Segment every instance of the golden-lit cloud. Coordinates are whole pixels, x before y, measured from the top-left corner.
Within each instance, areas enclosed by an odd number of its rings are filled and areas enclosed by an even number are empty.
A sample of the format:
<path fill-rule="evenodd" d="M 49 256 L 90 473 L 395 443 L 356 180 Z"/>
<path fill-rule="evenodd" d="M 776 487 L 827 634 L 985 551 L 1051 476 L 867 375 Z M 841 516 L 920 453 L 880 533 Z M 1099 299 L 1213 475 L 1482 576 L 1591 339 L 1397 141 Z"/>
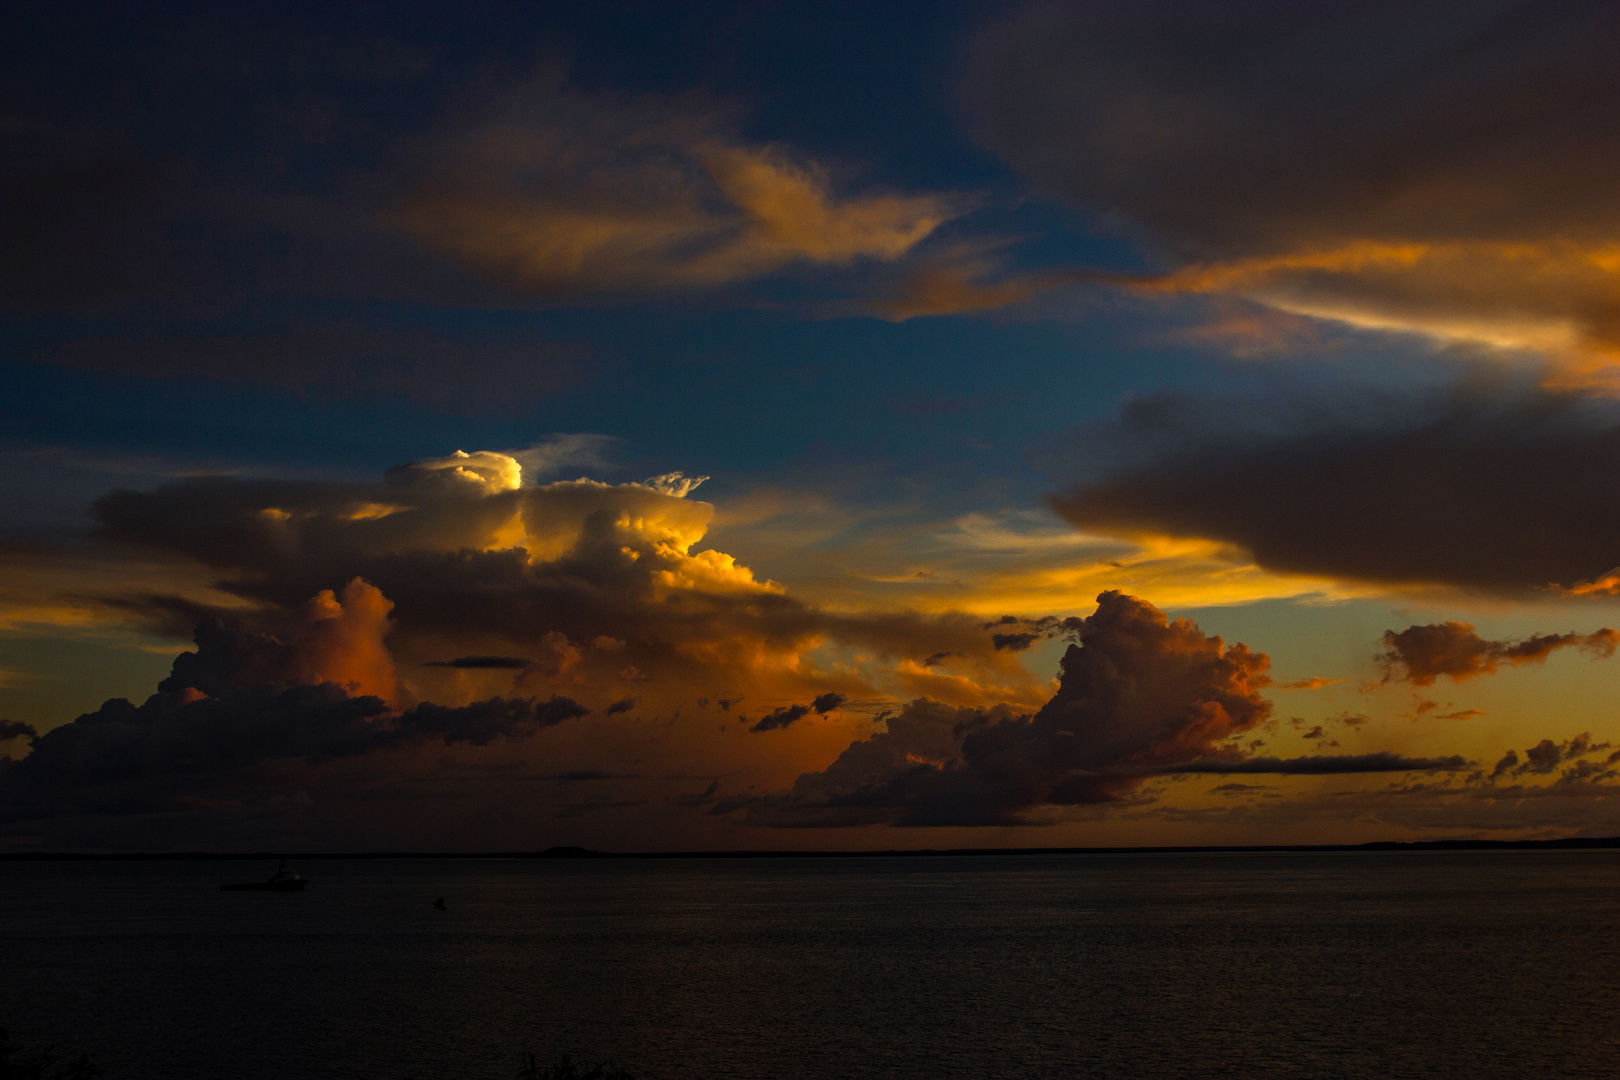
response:
<path fill-rule="evenodd" d="M 542 81 L 511 94 L 497 113 L 435 143 L 420 176 L 394 215 L 399 227 L 519 294 L 543 296 L 598 292 L 619 293 L 712 287 L 766 276 L 797 264 L 842 268 L 856 262 L 899 260 L 967 207 L 961 198 L 945 194 L 835 193 L 828 170 L 774 145 L 747 145 L 727 135 L 714 105 L 697 101 L 592 98 Z"/>
<path fill-rule="evenodd" d="M 1605 5 L 1327 6 L 1295 20 L 1264 9 L 1171 3 L 1152 7 L 1104 2 L 1084 5 L 1033 5 L 982 34 L 970 83 L 983 139 L 1040 185 L 1133 232 L 1164 273 L 1116 277 L 1115 282 L 1148 291 L 1239 297 L 1314 318 L 1542 355 L 1555 385 L 1613 385 L 1620 356 L 1620 219 L 1612 195 L 1618 129 L 1610 103 L 1620 87 L 1601 42 L 1620 32 L 1620 16 Z"/>
<path fill-rule="evenodd" d="M 1555 385 L 1604 385 L 1605 372 L 1620 361 L 1620 241 L 1585 245 L 1558 237 L 1539 242 L 1458 242 L 1438 243 L 1351 241 L 1344 246 L 1192 265 L 1160 277 L 1133 281 L 1131 286 L 1149 292 L 1231 295 L 1266 304 L 1286 312 L 1346 323 L 1355 327 L 1426 335 L 1434 339 L 1540 353 L 1555 362 L 1550 379 Z"/>

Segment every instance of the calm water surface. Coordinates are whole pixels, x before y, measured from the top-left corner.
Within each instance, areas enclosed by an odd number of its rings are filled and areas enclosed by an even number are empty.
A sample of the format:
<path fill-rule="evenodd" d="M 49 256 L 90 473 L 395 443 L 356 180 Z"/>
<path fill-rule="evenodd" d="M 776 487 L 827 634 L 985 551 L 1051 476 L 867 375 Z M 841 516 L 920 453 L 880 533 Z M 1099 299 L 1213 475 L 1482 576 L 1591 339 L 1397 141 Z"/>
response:
<path fill-rule="evenodd" d="M 90 1052 L 112 1080 L 159 1078 L 495 1078 L 515 1075 L 522 1051 L 615 1061 L 648 1080 L 684 1078 L 1361 1077 L 1615 1077 L 1620 1063 L 1620 851 L 561 862 L 481 861 L 311 862 L 298 867 L 314 881 L 305 894 L 219 893 L 218 883 L 266 876 L 272 865 L 228 863 L 0 864 L 0 1021 L 19 1042 Z"/>

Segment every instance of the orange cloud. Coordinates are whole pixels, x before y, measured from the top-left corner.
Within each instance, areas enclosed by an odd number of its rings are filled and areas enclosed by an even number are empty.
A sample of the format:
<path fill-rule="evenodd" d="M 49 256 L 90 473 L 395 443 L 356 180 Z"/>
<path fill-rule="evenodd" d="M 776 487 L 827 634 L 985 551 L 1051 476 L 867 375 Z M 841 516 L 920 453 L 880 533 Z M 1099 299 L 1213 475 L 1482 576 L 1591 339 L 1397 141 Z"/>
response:
<path fill-rule="evenodd" d="M 417 184 L 396 210 L 396 223 L 425 243 L 521 294 L 543 296 L 598 292 L 615 293 L 710 287 L 762 277 L 796 264 L 842 267 L 859 260 L 892 261 L 903 257 L 967 206 L 958 197 L 940 194 L 835 196 L 825 168 L 795 161 L 780 147 L 742 145 L 722 135 L 714 110 L 688 103 L 593 98 L 548 86 L 532 86 L 510 98 L 504 111 L 480 125 L 438 143 Z"/>
<path fill-rule="evenodd" d="M 1386 631 L 1382 638 L 1387 650 L 1379 659 L 1387 673 L 1384 681 L 1407 681 L 1416 686 L 1429 686 L 1441 675 L 1457 681 L 1494 673 L 1503 663 L 1512 666 L 1541 662 L 1558 649 L 1574 646 L 1600 657 L 1612 656 L 1620 640 L 1620 632 L 1605 627 L 1591 634 L 1536 635 L 1521 641 L 1491 641 L 1480 638 L 1469 623 L 1449 621 L 1443 623 L 1413 626 L 1401 632 Z M 1423 702 L 1418 709 L 1419 714 L 1437 708 L 1434 702 Z"/>
<path fill-rule="evenodd" d="M 305 605 L 288 670 L 297 681 L 312 683 L 331 682 L 345 687 L 353 696 L 372 695 L 392 703 L 400 697 L 392 656 L 382 640 L 392 628 L 388 617 L 394 606 L 376 587 L 358 577 L 344 587 L 341 600 L 330 590 L 322 590 Z"/>

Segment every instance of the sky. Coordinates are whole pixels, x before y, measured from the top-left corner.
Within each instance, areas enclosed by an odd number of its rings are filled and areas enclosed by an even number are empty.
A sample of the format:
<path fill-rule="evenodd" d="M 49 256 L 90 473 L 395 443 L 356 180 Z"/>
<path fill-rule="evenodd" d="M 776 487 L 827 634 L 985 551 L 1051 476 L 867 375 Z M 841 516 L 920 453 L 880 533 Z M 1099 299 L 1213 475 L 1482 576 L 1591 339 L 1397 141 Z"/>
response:
<path fill-rule="evenodd" d="M 9 5 L 0 19 L 0 850 L 817 850 L 1315 843 L 1620 835 L 1620 209 L 1611 187 L 1620 163 L 1620 8 L 1594 2 L 608 3 Z"/>

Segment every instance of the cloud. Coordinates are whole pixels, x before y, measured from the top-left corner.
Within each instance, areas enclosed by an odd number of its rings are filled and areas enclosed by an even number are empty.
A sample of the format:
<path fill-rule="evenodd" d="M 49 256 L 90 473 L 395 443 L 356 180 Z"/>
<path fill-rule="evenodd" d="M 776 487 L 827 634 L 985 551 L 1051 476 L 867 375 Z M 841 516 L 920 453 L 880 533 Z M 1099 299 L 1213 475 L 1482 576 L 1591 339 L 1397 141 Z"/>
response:
<path fill-rule="evenodd" d="M 824 715 L 844 705 L 848 699 L 845 695 L 835 692 L 827 692 L 816 697 L 812 703 L 812 709 L 816 714 Z"/>
<path fill-rule="evenodd" d="M 789 791 L 753 800 L 721 801 L 712 812 L 723 813 L 746 806 L 749 821 L 782 826 L 826 826 L 887 822 L 905 825 L 976 825 L 1013 823 L 1034 806 L 1102 803 L 1118 799 L 1150 773 L 1172 765 L 1234 752 L 1226 740 L 1252 728 L 1269 716 L 1270 705 L 1259 692 L 1266 684 L 1267 656 L 1206 636 L 1188 619 L 1170 620 L 1145 601 L 1108 591 L 1077 632 L 1079 640 L 1064 654 L 1058 692 L 1035 715 L 1019 715 L 1005 705 L 987 709 L 953 708 L 927 699 L 913 701 L 887 722 L 887 730 L 850 745 L 825 771 L 801 775 Z"/>
<path fill-rule="evenodd" d="M 1310 677 L 1283 683 L 1274 683 L 1274 689 L 1296 691 L 1314 691 L 1347 681 L 1343 679 L 1329 679 L 1322 677 Z"/>
<path fill-rule="evenodd" d="M 391 627 L 388 616 L 394 606 L 370 583 L 356 577 L 344 588 L 341 599 L 331 590 L 322 590 L 300 609 L 286 643 L 271 635 L 229 629 L 216 619 L 202 624 L 196 630 L 197 651 L 177 655 L 172 675 L 158 686 L 160 691 L 178 691 L 191 687 L 213 697 L 256 686 L 333 683 L 355 696 L 374 696 L 389 702 L 399 697 L 393 661 L 383 641 Z"/>
<path fill-rule="evenodd" d="M 422 700 L 458 705 L 492 696 L 569 697 L 601 714 L 633 693 L 638 722 L 687 725 L 699 700 L 770 702 L 747 714 L 767 732 L 803 718 L 769 710 L 802 702 L 833 717 L 808 735 L 802 723 L 777 742 L 789 753 L 805 738 L 824 740 L 857 722 L 838 715 L 835 699 L 889 704 L 925 693 L 956 705 L 1037 704 L 1045 694 L 1038 679 L 1012 655 L 996 651 L 974 616 L 821 607 L 796 598 L 703 542 L 715 508 L 690 496 L 700 478 L 672 472 L 627 485 L 575 480 L 533 484 L 514 456 L 478 450 L 393 467 L 377 481 L 274 480 L 215 476 L 188 477 L 145 492 L 116 491 L 96 503 L 100 550 L 109 558 L 177 561 L 210 590 L 155 590 L 135 575 L 120 588 L 109 573 L 89 585 L 64 578 L 82 606 L 146 629 L 166 632 L 217 616 L 232 634 L 275 638 L 281 648 L 300 641 L 309 595 L 360 578 L 394 606 L 374 627 L 385 628 L 398 691 L 366 687 L 404 706 Z M 710 754 L 722 754 L 732 770 L 768 769 L 761 754 L 728 744 L 705 750 L 707 734 L 687 747 L 673 740 L 659 751 L 674 758 L 667 771 L 717 771 Z M 952 656 L 948 674 L 917 663 L 940 654 Z"/>
<path fill-rule="evenodd" d="M 1522 641 L 1491 641 L 1479 638 L 1471 624 L 1453 621 L 1413 626 L 1400 632 L 1386 631 L 1382 639 L 1387 651 L 1379 658 L 1387 672 L 1385 681 L 1407 681 L 1416 686 L 1429 686 L 1441 675 L 1456 681 L 1493 673 L 1503 664 L 1514 666 L 1544 661 L 1554 650 L 1574 646 L 1600 657 L 1612 656 L 1620 637 L 1614 629 L 1604 628 L 1590 634 L 1535 635 Z"/>
<path fill-rule="evenodd" d="M 1248 774 L 1327 775 L 1391 772 L 1461 771 L 1470 765 L 1462 756 L 1431 758 L 1413 758 L 1389 752 L 1377 752 L 1360 755 L 1323 755 L 1286 759 L 1264 757 L 1239 760 L 1211 760 L 1197 761 L 1161 768 L 1158 772 L 1163 775 L 1192 774 Z"/>
<path fill-rule="evenodd" d="M 521 295 L 545 297 L 705 288 L 763 277 L 797 264 L 844 268 L 858 261 L 892 261 L 904 256 L 965 206 L 956 196 L 876 193 L 839 197 L 825 170 L 776 146 L 745 145 L 727 135 L 719 108 L 696 97 L 616 99 L 563 89 L 555 80 L 539 80 L 511 94 L 489 118 L 434 143 L 411 190 L 394 212 L 398 228 Z"/>
<path fill-rule="evenodd" d="M 1526 749 L 1522 761 L 1517 751 L 1510 749 L 1496 762 L 1490 775 L 1479 774 L 1476 778 L 1491 784 L 1528 775 L 1550 775 L 1561 765 L 1568 765 L 1560 783 L 1582 782 L 1616 775 L 1610 768 L 1620 760 L 1620 752 L 1613 753 L 1601 766 L 1580 759 L 1610 748 L 1609 742 L 1594 743 L 1590 734 L 1584 732 L 1562 742 L 1544 738 L 1535 745 Z"/>
<path fill-rule="evenodd" d="M 37 731 L 33 725 L 19 721 L 7 720 L 0 720 L 0 742 L 3 742 L 25 737 L 31 739 L 37 737 Z"/>
<path fill-rule="evenodd" d="M 1332 400 L 1302 396 L 1293 400 L 1226 401 L 1165 394 L 1129 400 L 1115 423 L 1094 430 L 1081 452 L 1108 462 L 1103 471 L 1051 499 L 1057 514 L 1087 533 L 1126 537 L 1163 536 L 1204 539 L 1237 546 L 1271 572 L 1400 585 L 1447 585 L 1501 593 L 1524 593 L 1559 586 L 1573 592 L 1604 593 L 1597 584 L 1620 560 L 1620 414 L 1611 404 L 1571 393 L 1469 383 L 1440 391 L 1360 391 L 1343 387 Z"/>
<path fill-rule="evenodd" d="M 777 708 L 750 726 L 748 730 L 756 733 L 782 729 L 811 714 L 824 715 L 838 708 L 848 700 L 845 696 L 836 692 L 828 692 L 817 696 L 810 705 L 795 705 Z M 740 721 L 745 724 L 751 723 L 745 716 Z"/>
<path fill-rule="evenodd" d="M 1045 188 L 1136 234 L 1172 269 L 1148 288 L 1245 296 L 1283 309 L 1355 323 L 1569 354 L 1574 368 L 1613 363 L 1619 341 L 1620 217 L 1609 190 L 1620 159 L 1620 120 L 1611 108 L 1620 80 L 1602 44 L 1620 33 L 1620 12 L 1604 4 L 1477 4 L 1464 0 L 1374 6 L 1343 0 L 1285 11 L 1269 4 L 1131 4 L 1122 2 L 1035 5 L 982 35 L 970 87 L 983 140 Z"/>
<path fill-rule="evenodd" d="M 811 708 L 805 704 L 779 708 L 774 710 L 749 727 L 749 731 L 756 733 L 781 729 L 810 714 Z M 748 718 L 741 717 L 742 722 L 748 723 Z"/>
<path fill-rule="evenodd" d="M 992 631 L 990 640 L 997 651 L 1023 652 L 1039 642 L 1062 636 L 1071 641 L 1078 640 L 1077 636 L 1083 627 L 1083 621 L 1077 617 L 1044 616 L 1032 619 L 1008 615 L 984 625 L 984 629 Z"/>
<path fill-rule="evenodd" d="M 156 692 L 139 707 L 121 697 L 33 738 L 29 755 L 0 764 L 0 818 L 15 820 L 89 813 L 144 813 L 180 807 L 205 792 L 238 791 L 280 782 L 327 761 L 402 750 L 431 740 L 482 747 L 502 738 L 518 738 L 591 712 L 571 698 L 554 695 L 546 700 L 493 698 L 453 707 L 425 701 L 401 710 L 368 690 L 366 680 L 377 675 L 372 647 L 381 648 L 376 622 L 391 607 L 374 588 L 358 580 L 345 589 L 342 608 L 329 592 L 310 603 L 315 617 L 302 623 L 300 636 L 286 645 L 271 636 L 230 631 L 214 622 L 197 627 L 195 652 L 181 653 Z"/>

